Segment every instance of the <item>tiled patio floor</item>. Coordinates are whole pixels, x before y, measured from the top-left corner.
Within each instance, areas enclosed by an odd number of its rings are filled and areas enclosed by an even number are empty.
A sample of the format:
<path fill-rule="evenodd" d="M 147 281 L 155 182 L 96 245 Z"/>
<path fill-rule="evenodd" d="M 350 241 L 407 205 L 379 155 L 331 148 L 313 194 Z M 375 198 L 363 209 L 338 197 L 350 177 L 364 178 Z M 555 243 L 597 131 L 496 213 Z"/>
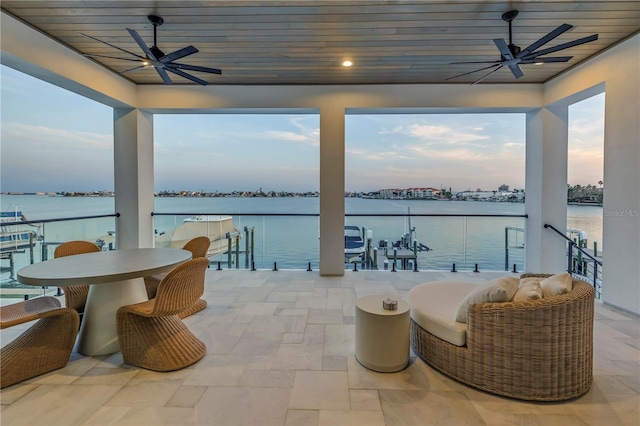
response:
<path fill-rule="evenodd" d="M 502 272 L 346 272 L 344 277 L 320 277 L 317 272 L 295 271 L 208 271 L 205 297 L 210 307 L 184 320 L 208 347 L 206 358 L 189 368 L 169 373 L 158 373 L 123 365 L 121 354 L 89 358 L 75 353 L 65 368 L 2 390 L 0 420 L 3 426 L 22 424 L 29 425 L 350 425 L 635 425 L 640 424 L 640 319 L 596 301 L 594 372 L 594 385 L 588 394 L 576 400 L 560 403 L 530 403 L 494 396 L 460 384 L 435 371 L 412 354 L 409 367 L 399 373 L 376 373 L 363 368 L 355 359 L 355 299 L 363 295 L 390 294 L 406 299 L 409 289 L 422 282 L 445 279 L 482 281 L 506 274 Z M 16 327 L 1 331 L 3 345 L 22 330 Z"/>

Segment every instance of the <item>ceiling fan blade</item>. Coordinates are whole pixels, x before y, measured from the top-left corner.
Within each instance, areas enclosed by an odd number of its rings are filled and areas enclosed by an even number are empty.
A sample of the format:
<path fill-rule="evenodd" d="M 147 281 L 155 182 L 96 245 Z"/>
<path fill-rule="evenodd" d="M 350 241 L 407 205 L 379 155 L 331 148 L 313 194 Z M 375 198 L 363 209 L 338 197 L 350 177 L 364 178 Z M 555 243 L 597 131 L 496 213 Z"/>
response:
<path fill-rule="evenodd" d="M 520 64 L 526 64 L 545 63 L 549 63 L 568 62 L 574 56 L 563 56 L 561 57 L 555 57 L 537 58 L 527 59 L 521 60 Z"/>
<path fill-rule="evenodd" d="M 527 56 L 523 57 L 523 59 L 528 59 L 547 54 L 552 53 L 572 47 L 594 41 L 598 39 L 598 33 L 590 36 L 586 37 L 562 44 L 546 49 L 528 54 Z"/>
<path fill-rule="evenodd" d="M 504 67 L 501 65 L 498 66 L 498 67 L 491 71 L 490 72 L 474 82 L 471 84 L 473 85 L 477 84 L 485 79 L 502 68 Z"/>
<path fill-rule="evenodd" d="M 147 58 L 152 59 L 150 60 L 156 61 L 158 60 L 136 31 L 131 29 L 127 28 L 127 30 L 142 50 L 147 56 Z"/>
<path fill-rule="evenodd" d="M 164 56 L 158 60 L 163 63 L 167 63 L 187 56 L 198 52 L 198 49 L 193 46 L 188 46 Z"/>
<path fill-rule="evenodd" d="M 517 64 L 513 65 L 509 65 L 509 68 L 512 73 L 516 79 L 518 79 L 524 76 L 524 74 L 523 72 Z"/>
<path fill-rule="evenodd" d="M 493 39 L 493 41 L 503 57 L 508 60 L 510 60 L 514 59 L 514 58 L 505 40 L 503 39 Z"/>
<path fill-rule="evenodd" d="M 139 66 L 122 71 L 121 70 L 121 74 L 123 74 L 140 70 L 146 68 L 146 67 L 142 65 L 140 66 Z"/>
<path fill-rule="evenodd" d="M 477 72 L 491 68 L 493 68 L 499 66 L 499 64 L 496 64 L 485 67 L 461 74 L 445 79 L 445 80 L 449 80 L 463 76 Z"/>
<path fill-rule="evenodd" d="M 82 54 L 82 56 L 89 57 L 98 57 L 114 59 L 121 60 L 137 62 L 140 62 L 141 59 L 143 60 L 145 58 L 135 59 L 129 58 L 125 58 L 96 54 Z"/>
<path fill-rule="evenodd" d="M 167 68 L 176 69 L 180 70 L 180 69 L 203 72 L 214 74 L 222 74 L 222 71 L 219 69 L 203 67 L 191 65 L 176 63 L 169 63 L 165 65 Z"/>
<path fill-rule="evenodd" d="M 135 53 L 131 52 L 109 43 L 98 39 L 94 37 L 87 35 L 83 33 L 78 33 L 81 35 L 99 42 L 116 49 L 123 52 L 134 56 L 143 59 L 147 59 Z"/>
<path fill-rule="evenodd" d="M 498 61 L 473 61 L 453 62 L 448 63 L 450 64 L 498 64 L 502 62 L 504 62 L 500 60 L 496 60 Z"/>
<path fill-rule="evenodd" d="M 554 39 L 565 32 L 574 27 L 568 24 L 563 24 L 557 28 L 541 38 L 540 39 L 524 49 L 516 55 L 516 58 L 521 58 L 526 56 L 540 47 Z"/>
<path fill-rule="evenodd" d="M 167 67 L 166 70 L 171 72 L 188 79 L 201 85 L 205 86 L 209 83 L 201 79 L 191 75 L 183 72 L 178 69 L 171 68 Z"/>
<path fill-rule="evenodd" d="M 165 70 L 165 69 L 159 67 L 155 67 L 155 68 L 157 72 L 160 76 L 165 84 L 170 85 L 173 83 Z"/>

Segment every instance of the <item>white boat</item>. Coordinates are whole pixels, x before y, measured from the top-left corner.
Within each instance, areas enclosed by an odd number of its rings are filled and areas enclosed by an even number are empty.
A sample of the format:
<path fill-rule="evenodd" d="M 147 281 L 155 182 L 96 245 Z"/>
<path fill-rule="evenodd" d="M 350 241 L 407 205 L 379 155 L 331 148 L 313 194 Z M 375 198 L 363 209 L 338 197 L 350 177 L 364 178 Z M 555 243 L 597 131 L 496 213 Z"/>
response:
<path fill-rule="evenodd" d="M 183 224 L 168 232 L 159 235 L 156 239 L 156 247 L 165 248 L 181 248 L 190 240 L 199 236 L 208 236 L 211 242 L 207 255 L 208 258 L 214 258 L 228 251 L 229 240 L 227 238 L 227 234 L 233 234 L 239 231 L 234 223 L 231 216 L 203 215 L 201 216 L 195 216 L 185 219 Z M 231 238 L 233 250 L 235 247 L 235 238 Z"/>
<path fill-rule="evenodd" d="M 359 227 L 346 225 L 344 227 L 344 247 L 345 257 L 350 259 L 354 257 L 358 257 L 363 255 L 365 251 L 365 245 L 361 235 L 361 231 Z"/>
<path fill-rule="evenodd" d="M 22 212 L 17 210 L 11 211 L 6 211 L 0 212 L 0 251 L 3 253 L 17 251 L 28 248 L 35 244 L 37 233 L 33 228 L 38 226 L 27 224 L 22 224 L 18 223 L 26 220 Z"/>

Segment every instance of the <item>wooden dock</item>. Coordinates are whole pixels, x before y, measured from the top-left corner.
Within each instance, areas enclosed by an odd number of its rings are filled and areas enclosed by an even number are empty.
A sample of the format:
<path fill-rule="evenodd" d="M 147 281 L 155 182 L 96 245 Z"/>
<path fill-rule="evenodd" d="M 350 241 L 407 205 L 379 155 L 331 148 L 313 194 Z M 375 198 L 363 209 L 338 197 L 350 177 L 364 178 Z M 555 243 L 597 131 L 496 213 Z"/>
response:
<path fill-rule="evenodd" d="M 395 259 L 401 262 L 400 263 L 401 269 L 409 269 L 409 261 L 415 262 L 417 257 L 415 253 L 411 250 L 402 248 L 396 250 L 392 248 L 387 250 L 386 258 L 391 262 Z"/>

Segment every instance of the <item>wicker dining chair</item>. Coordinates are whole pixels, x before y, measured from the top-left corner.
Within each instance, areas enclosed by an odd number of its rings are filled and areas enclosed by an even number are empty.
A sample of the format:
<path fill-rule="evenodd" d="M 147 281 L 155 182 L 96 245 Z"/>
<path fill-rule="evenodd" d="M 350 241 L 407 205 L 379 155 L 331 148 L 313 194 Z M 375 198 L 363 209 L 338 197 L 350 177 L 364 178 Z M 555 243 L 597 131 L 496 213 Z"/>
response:
<path fill-rule="evenodd" d="M 74 309 L 81 315 L 84 313 L 84 309 L 89 289 L 89 285 L 77 285 L 73 286 L 64 286 L 65 306 Z M 78 240 L 66 242 L 58 246 L 54 252 L 54 258 L 66 257 L 66 256 L 97 252 L 102 251 L 96 244 L 86 241 Z"/>
<path fill-rule="evenodd" d="M 145 302 L 119 307 L 116 317 L 118 339 L 124 363 L 156 371 L 171 371 L 181 369 L 191 365 L 200 360 L 206 353 L 206 346 L 187 328 L 178 314 L 194 304 L 204 292 L 205 272 L 209 263 L 207 258 L 200 257 L 181 264 L 168 273 L 158 286 L 156 297 Z"/>
<path fill-rule="evenodd" d="M 183 249 L 190 251 L 193 259 L 198 258 L 206 258 L 207 253 L 211 243 L 208 237 L 204 236 L 200 236 L 192 239 L 183 246 Z M 159 284 L 168 273 L 169 272 L 162 273 L 144 277 L 144 280 L 147 293 L 149 299 L 156 297 L 157 289 Z M 200 299 L 179 314 L 180 318 L 184 318 L 202 310 L 207 307 L 207 303 L 204 299 Z"/>
<path fill-rule="evenodd" d="M 79 327 L 79 316 L 77 310 L 70 308 L 62 308 L 60 303 L 55 297 L 45 296 L 24 301 L 0 308 L 0 329 L 6 328 L 36 320 L 38 321 L 15 339 L 2 348 L 0 354 L 0 387 L 4 388 L 23 381 L 64 367 L 67 363 L 71 354 Z"/>

